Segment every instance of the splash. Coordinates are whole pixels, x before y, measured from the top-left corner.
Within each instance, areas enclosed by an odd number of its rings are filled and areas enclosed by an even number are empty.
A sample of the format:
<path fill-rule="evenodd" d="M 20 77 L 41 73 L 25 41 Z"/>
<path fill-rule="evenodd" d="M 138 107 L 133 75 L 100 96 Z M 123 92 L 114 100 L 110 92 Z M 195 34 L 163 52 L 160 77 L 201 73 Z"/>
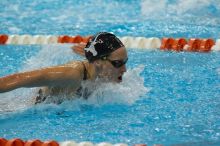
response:
<path fill-rule="evenodd" d="M 35 56 L 33 56 L 27 60 L 21 69 L 21 71 L 32 70 L 44 67 L 53 66 L 67 63 L 68 61 L 75 60 L 82 60 L 82 57 L 78 55 L 74 54 L 70 48 L 73 45 L 64 44 L 66 45 L 61 45 L 55 44 L 57 45 L 44 45 Z"/>
<path fill-rule="evenodd" d="M 48 98 L 44 103 L 49 104 L 54 103 L 59 104 L 63 107 L 69 109 L 76 109 L 80 108 L 81 105 L 85 105 L 100 106 L 108 104 L 123 104 L 130 105 L 134 104 L 137 100 L 141 99 L 141 97 L 145 96 L 146 98 L 146 94 L 149 90 L 149 88 L 145 87 L 144 84 L 144 78 L 140 76 L 140 73 L 144 70 L 144 66 L 141 65 L 136 68 L 128 70 L 128 71 L 124 76 L 123 82 L 119 83 L 101 83 L 99 80 L 91 83 L 92 82 L 85 82 L 83 85 L 82 83 L 83 89 L 87 89 L 86 91 L 84 90 L 85 94 L 89 93 L 86 100 L 83 96 L 69 95 L 61 94 L 57 96 L 53 96 Z"/>
<path fill-rule="evenodd" d="M 133 69 L 129 69 L 124 75 L 123 82 L 119 84 L 107 83 L 97 87 L 87 100 L 80 98 L 80 99 L 73 97 L 65 97 L 65 95 L 62 95 L 63 101 L 67 100 L 62 105 L 71 107 L 73 106 L 85 104 L 92 105 L 99 105 L 120 103 L 121 104 L 132 104 L 134 103 L 148 92 L 150 90 L 144 86 L 144 78 L 139 75 L 144 70 L 144 66 L 140 65 L 139 67 Z M 20 71 L 24 71 L 36 69 L 44 67 L 56 65 L 60 64 L 65 63 L 71 60 L 79 60 L 83 58 L 78 55 L 74 54 L 70 48 L 70 45 L 44 45 L 39 51 L 36 55 L 31 57 L 26 60 L 25 64 L 21 67 Z M 37 95 L 38 88 L 31 88 L 27 89 L 25 88 L 21 88 L 10 92 L 1 94 L 0 96 L 1 100 L 0 105 L 0 113 L 4 113 L 11 112 L 19 110 L 23 110 L 27 108 L 32 107 L 34 102 L 33 99 Z M 53 99 L 57 99 L 61 97 L 57 97 Z"/>
<path fill-rule="evenodd" d="M 71 60 L 83 59 L 78 55 L 74 54 L 70 48 L 71 45 L 45 45 L 40 48 L 40 49 L 38 53 L 30 58 L 27 59 L 23 65 L 19 70 L 19 72 L 33 70 L 49 66 L 54 66 L 59 64 L 63 64 Z M 19 110 L 23 110 L 32 106 L 33 106 L 34 101 L 33 101 L 36 96 L 37 92 L 40 89 L 36 88 L 28 88 L 30 89 L 24 88 L 20 88 L 9 92 L 0 94 L 0 114 L 9 112 L 13 112 Z"/>
<path fill-rule="evenodd" d="M 149 90 L 150 89 L 144 86 L 144 78 L 140 76 L 140 73 L 144 70 L 144 66 L 141 65 L 136 68 L 128 70 L 126 74 L 125 72 L 124 78 L 122 82 L 118 84 L 108 83 L 104 83 L 100 86 L 96 86 L 95 89 L 96 88 L 93 92 L 88 98 L 87 100 L 86 100 L 82 98 L 71 97 L 67 97 L 64 95 L 62 95 L 62 102 L 61 107 L 67 109 L 76 110 L 80 108 L 80 106 L 85 105 L 101 106 L 107 104 L 122 104 L 131 105 L 142 98 Z M 1 98 L 3 102 L 1 102 L 0 114 L 1 113 L 6 113 L 15 111 L 20 110 L 20 111 L 34 106 L 33 98 L 36 94 L 37 92 L 36 88 L 31 88 L 33 89 L 18 89 L 7 93 L 1 94 Z M 47 101 L 47 104 L 42 104 L 37 106 L 37 110 L 42 111 L 40 110 L 47 109 L 53 109 L 59 107 L 57 104 L 53 104 L 53 100 L 54 101 L 58 101 L 55 99 L 60 99 L 60 96 L 57 96 Z"/>
<path fill-rule="evenodd" d="M 5 93 L 1 93 L 0 98 L 1 99 L 0 104 L 0 115 L 3 114 L 13 112 L 19 110 L 23 110 L 33 105 L 33 97 L 35 93 L 36 95 L 36 89 L 32 88 L 33 89 L 26 89 L 20 88 L 22 89 L 17 89 L 13 91 Z"/>
<path fill-rule="evenodd" d="M 128 104 L 130 105 L 134 103 L 147 93 L 149 90 L 149 88 L 145 87 L 144 84 L 144 78 L 140 76 L 140 73 L 144 70 L 144 66 L 141 65 L 136 68 L 128 70 L 125 74 L 123 80 L 120 84 L 108 83 L 103 84 L 95 90 L 89 98 L 85 101 L 83 101 L 83 103 L 90 104 L 98 105 L 111 104 L 119 103 L 120 104 Z"/>
<path fill-rule="evenodd" d="M 211 0 L 183 0 L 185 1 L 179 0 L 152 0 L 154 1 L 146 0 L 142 0 L 141 5 L 141 13 L 145 18 L 156 19 L 156 20 L 161 19 L 177 19 L 186 22 L 186 21 L 197 20 L 201 23 L 201 21 L 204 22 L 208 19 L 210 23 L 215 23 L 219 22 L 217 16 L 219 16 L 220 14 L 220 3 L 219 1 Z M 188 19 L 183 19 L 183 18 L 187 18 Z"/>
<path fill-rule="evenodd" d="M 84 104 L 89 104 L 100 105 L 110 103 L 118 103 L 131 104 L 135 102 L 137 100 L 143 95 L 147 93 L 149 89 L 145 87 L 144 86 L 144 81 L 143 77 L 140 76 L 140 73 L 144 70 L 144 66 L 140 65 L 139 67 L 132 69 L 128 70 L 125 74 L 123 80 L 123 82 L 119 84 L 114 84 L 110 83 L 104 84 L 96 89 L 93 89 L 96 91 L 91 94 L 89 98 L 89 99 L 85 101 L 86 100 L 79 101 Z M 50 66 L 65 63 L 71 60 L 81 59 L 83 58 L 78 55 L 74 54 L 70 48 L 70 45 L 50 45 L 46 46 L 43 46 L 42 48 L 37 55 L 32 57 L 28 59 L 22 70 L 30 70 L 42 67 Z M 77 99 L 74 97 L 66 97 L 63 95 L 61 95 L 63 99 Z M 54 97 L 50 100 L 53 101 L 59 101 L 58 97 Z M 78 100 L 74 102 L 79 102 Z M 114 95 L 116 96 L 111 96 Z"/>
<path fill-rule="evenodd" d="M 133 69 L 128 70 L 126 74 L 125 72 L 124 78 L 122 82 L 118 84 L 110 83 L 103 83 L 102 82 L 101 87 L 99 82 L 93 83 L 93 86 L 90 86 L 90 90 L 92 89 L 93 91 L 87 99 L 82 98 L 70 97 L 63 95 L 53 97 L 49 100 L 47 104 L 40 104 L 35 107 L 30 109 L 31 111 L 49 113 L 61 113 L 64 111 L 80 111 L 84 109 L 85 107 L 85 109 L 107 105 L 113 105 L 117 104 L 124 105 L 131 105 L 135 103 L 136 101 L 141 100 L 144 96 L 146 99 L 146 95 L 150 89 L 144 86 L 144 79 L 140 74 L 144 69 L 144 65 L 141 65 Z M 58 105 L 53 103 L 55 100 L 55 102 L 59 100 L 61 96 L 62 96 L 62 103 Z M 87 86 L 92 84 L 86 84 L 85 82 L 84 86 L 89 87 Z"/>

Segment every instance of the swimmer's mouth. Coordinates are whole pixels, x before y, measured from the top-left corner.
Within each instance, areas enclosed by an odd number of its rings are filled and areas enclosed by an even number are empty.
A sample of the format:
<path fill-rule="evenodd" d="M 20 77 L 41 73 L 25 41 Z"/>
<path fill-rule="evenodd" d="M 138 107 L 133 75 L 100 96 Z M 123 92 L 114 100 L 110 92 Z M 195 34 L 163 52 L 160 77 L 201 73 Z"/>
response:
<path fill-rule="evenodd" d="M 122 76 L 119 76 L 118 79 L 121 83 L 122 80 Z"/>

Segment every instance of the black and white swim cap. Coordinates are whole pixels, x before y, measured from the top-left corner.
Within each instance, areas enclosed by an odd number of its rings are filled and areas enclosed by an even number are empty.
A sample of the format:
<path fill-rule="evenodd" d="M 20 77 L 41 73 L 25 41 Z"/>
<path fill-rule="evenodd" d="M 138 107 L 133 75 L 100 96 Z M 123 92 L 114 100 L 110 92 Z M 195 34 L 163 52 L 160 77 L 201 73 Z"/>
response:
<path fill-rule="evenodd" d="M 122 42 L 113 34 L 106 32 L 99 32 L 91 38 L 84 49 L 86 58 L 87 58 L 89 62 L 92 62 L 98 59 L 100 59 L 109 55 L 114 51 L 124 46 Z"/>

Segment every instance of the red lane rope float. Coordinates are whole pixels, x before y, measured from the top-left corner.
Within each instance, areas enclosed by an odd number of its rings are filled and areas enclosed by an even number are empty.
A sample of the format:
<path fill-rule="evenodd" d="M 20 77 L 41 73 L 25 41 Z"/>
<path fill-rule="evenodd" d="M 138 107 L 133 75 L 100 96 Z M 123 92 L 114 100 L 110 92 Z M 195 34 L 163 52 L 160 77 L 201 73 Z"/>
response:
<path fill-rule="evenodd" d="M 175 40 L 172 38 L 162 38 L 161 45 L 160 49 L 163 50 L 172 50 L 172 48 L 174 44 Z"/>
<path fill-rule="evenodd" d="M 7 140 L 3 138 L 0 138 L 0 146 L 59 146 L 59 143 L 55 141 L 49 141 L 43 142 L 37 139 L 35 140 L 30 140 L 26 141 L 26 142 L 22 140 L 17 138 L 15 139 Z"/>
<path fill-rule="evenodd" d="M 48 142 L 44 142 L 41 146 L 59 146 L 59 144 L 55 141 L 46 141 Z"/>
<path fill-rule="evenodd" d="M 215 45 L 215 41 L 212 39 L 207 39 L 191 38 L 187 43 L 187 40 L 183 38 L 176 39 L 172 38 L 162 38 L 161 46 L 160 48 L 161 50 L 165 50 L 182 51 L 199 52 L 207 52 L 211 51 L 211 48 Z M 186 49 L 187 50 L 183 50 L 186 44 L 187 45 L 188 45 Z"/>
<path fill-rule="evenodd" d="M 58 43 L 71 43 L 73 41 L 73 37 L 72 37 L 65 35 L 63 36 L 59 36 L 58 39 Z"/>
<path fill-rule="evenodd" d="M 7 141 L 7 142 L 5 146 L 24 146 L 24 142 L 20 139 L 14 139 Z"/>
<path fill-rule="evenodd" d="M 200 48 L 201 42 L 203 40 L 195 38 L 190 38 L 192 39 L 189 39 L 188 45 L 189 45 L 187 49 L 187 51 L 196 52 L 198 52 Z"/>
<path fill-rule="evenodd" d="M 73 38 L 73 43 L 79 43 L 83 42 L 83 37 L 82 37 L 78 35 Z"/>
<path fill-rule="evenodd" d="M 5 44 L 7 42 L 8 38 L 8 36 L 3 34 L 1 35 L 0 36 L 0 44 Z"/>
<path fill-rule="evenodd" d="M 180 39 L 176 39 L 173 44 L 172 47 L 173 50 L 178 51 L 183 51 L 184 46 L 188 43 L 187 42 L 186 39 L 182 38 L 178 38 Z"/>
<path fill-rule="evenodd" d="M 213 39 L 190 39 L 189 42 L 189 46 L 187 50 L 190 51 L 205 52 L 210 52 L 213 45 L 214 47 L 215 43 Z"/>
<path fill-rule="evenodd" d="M 27 141 L 24 146 L 41 146 L 43 142 L 42 142 L 39 140 L 29 140 L 31 141 Z"/>
<path fill-rule="evenodd" d="M 0 138 L 0 146 L 5 146 L 7 142 L 7 140 L 3 138 Z"/>
<path fill-rule="evenodd" d="M 207 52 L 211 51 L 212 46 L 216 45 L 215 44 L 215 43 L 213 39 L 205 39 L 203 40 L 202 41 L 200 47 L 200 52 Z"/>
<path fill-rule="evenodd" d="M 65 35 L 63 36 L 59 36 L 58 39 L 58 43 L 81 43 L 82 42 L 87 43 L 91 37 L 92 36 L 83 37 L 79 35 L 75 36 L 69 36 Z"/>
<path fill-rule="evenodd" d="M 175 39 L 173 38 L 162 38 L 161 46 L 160 49 L 163 50 L 170 50 L 179 51 L 183 51 L 184 46 L 188 43 L 187 42 L 186 39 L 182 38 Z"/>

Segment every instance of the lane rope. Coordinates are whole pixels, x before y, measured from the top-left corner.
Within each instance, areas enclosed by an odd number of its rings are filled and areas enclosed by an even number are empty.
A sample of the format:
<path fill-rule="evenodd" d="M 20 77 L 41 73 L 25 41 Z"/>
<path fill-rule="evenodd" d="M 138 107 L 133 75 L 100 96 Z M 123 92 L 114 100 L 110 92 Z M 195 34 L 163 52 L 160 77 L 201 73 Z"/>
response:
<path fill-rule="evenodd" d="M 145 38 L 147 37 L 137 37 L 125 36 L 123 37 L 119 37 L 122 42 L 124 43 L 127 48 L 146 49 L 158 49 L 166 51 L 175 51 L 179 52 L 180 51 L 201 52 L 220 51 L 220 39 L 215 40 L 210 38 L 188 38 L 190 39 L 182 38 L 162 38 L 162 39 L 155 37 Z M 49 44 L 76 43 L 82 43 L 80 42 L 86 43 L 92 37 L 90 36 L 84 36 L 84 37 L 79 35 L 73 36 L 64 35 L 60 36 L 46 35 L 10 35 L 0 34 L 0 45 L 40 45 Z"/>
<path fill-rule="evenodd" d="M 23 141 L 22 139 L 17 138 L 8 140 L 3 138 L 0 138 L 0 146 L 128 146 L 128 145 L 124 143 L 110 144 L 112 143 L 103 142 L 96 144 L 93 143 L 88 141 L 81 142 L 77 143 L 74 141 L 68 141 L 60 142 L 60 143 L 56 141 L 52 140 L 50 141 L 46 141 L 44 142 L 38 139 L 32 140 Z M 134 146 L 148 146 L 145 144 L 134 144 Z M 164 145 L 158 144 L 154 144 L 154 146 L 162 146 Z"/>

